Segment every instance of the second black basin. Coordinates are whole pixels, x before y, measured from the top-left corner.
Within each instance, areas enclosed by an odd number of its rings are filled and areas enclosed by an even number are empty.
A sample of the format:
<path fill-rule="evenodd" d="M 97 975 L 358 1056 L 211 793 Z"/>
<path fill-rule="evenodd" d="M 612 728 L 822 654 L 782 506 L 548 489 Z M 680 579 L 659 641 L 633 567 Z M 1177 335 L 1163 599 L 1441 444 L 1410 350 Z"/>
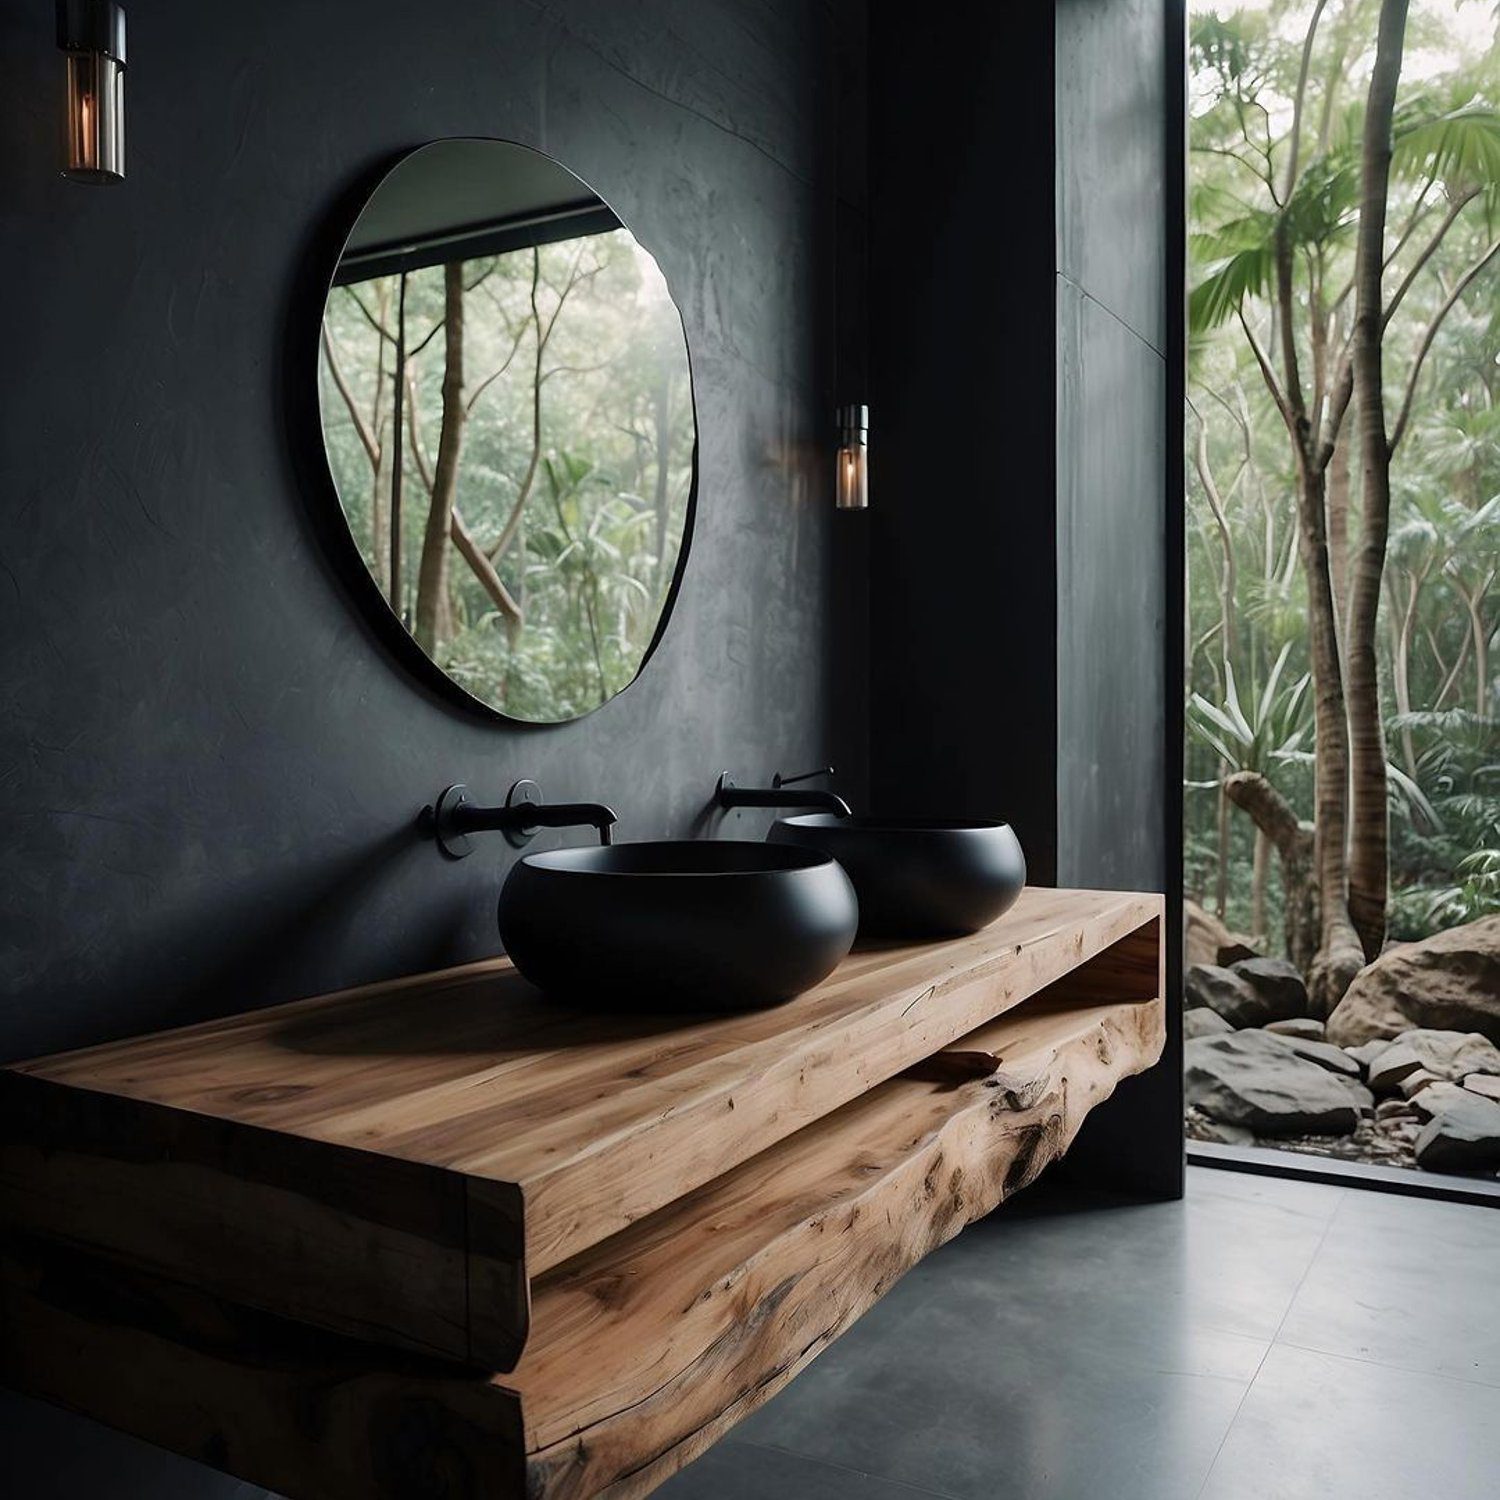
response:
<path fill-rule="evenodd" d="M 661 841 L 561 850 L 525 856 L 512 868 L 501 891 L 497 918 L 506 951 L 522 974 L 545 992 L 569 1002 L 602 1009 L 713 1011 L 753 1008 L 786 1000 L 821 981 L 850 950 L 858 923 L 858 905 L 848 877 L 829 855 L 817 850 L 745 841 Z"/>
<path fill-rule="evenodd" d="M 839 861 L 853 882 L 859 903 L 861 938 L 933 938 L 975 932 L 999 916 L 1015 901 L 1026 880 L 1026 865 L 1020 845 L 1011 827 L 1003 821 L 853 816 L 816 813 L 779 819 L 767 836 L 779 844 L 827 853 Z"/>

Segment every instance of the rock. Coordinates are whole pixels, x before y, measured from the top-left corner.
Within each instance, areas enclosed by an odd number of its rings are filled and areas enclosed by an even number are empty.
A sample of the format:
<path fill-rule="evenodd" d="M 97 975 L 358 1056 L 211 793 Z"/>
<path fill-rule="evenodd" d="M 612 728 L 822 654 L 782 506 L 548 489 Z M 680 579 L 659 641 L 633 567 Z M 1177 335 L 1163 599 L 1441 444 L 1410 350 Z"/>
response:
<path fill-rule="evenodd" d="M 1465 1076 L 1462 1080 L 1462 1086 L 1471 1092 L 1478 1094 L 1500 1104 L 1500 1077 L 1491 1074 L 1473 1073 Z"/>
<path fill-rule="evenodd" d="M 1325 1039 L 1326 1027 L 1323 1021 L 1310 1017 L 1303 1016 L 1270 1022 L 1263 1029 L 1275 1034 L 1313 1041 L 1321 1041 Z"/>
<path fill-rule="evenodd" d="M 1245 1127 L 1261 1137 L 1312 1133 L 1344 1135 L 1354 1130 L 1365 1110 L 1373 1109 L 1373 1098 L 1362 1086 L 1296 1054 L 1290 1041 L 1259 1029 L 1193 1039 L 1185 1044 L 1185 1088 L 1188 1102 L 1219 1123 Z"/>
<path fill-rule="evenodd" d="M 1238 1024 L 1236 1016 L 1251 1010 L 1255 1003 L 1254 991 L 1228 968 L 1215 965 L 1195 965 L 1186 970 L 1183 983 L 1185 1009 L 1210 1008 L 1233 1025 Z"/>
<path fill-rule="evenodd" d="M 1198 964 L 1187 970 L 1184 980 L 1184 1004 L 1189 1008 L 1208 1007 L 1238 1028 L 1259 1027 L 1271 1021 L 1292 1018 L 1306 1009 L 1306 989 L 1294 966 L 1284 960 L 1256 958 L 1236 962 L 1232 967 Z"/>
<path fill-rule="evenodd" d="M 1217 917 L 1193 901 L 1185 901 L 1184 906 L 1184 963 L 1185 967 L 1227 964 L 1254 954 L 1255 950 L 1249 939 L 1233 932 Z"/>
<path fill-rule="evenodd" d="M 1272 1032 L 1297 1055 L 1330 1071 L 1357 1081 L 1361 1075 L 1360 1065 L 1340 1048 L 1324 1042 Z"/>
<path fill-rule="evenodd" d="M 1361 1075 L 1360 1065 L 1342 1049 L 1328 1043 L 1283 1032 L 1273 1025 L 1258 1029 L 1265 1034 L 1275 1037 L 1277 1041 L 1297 1055 L 1334 1073 L 1357 1080 Z"/>
<path fill-rule="evenodd" d="M 1383 1122 L 1398 1119 L 1417 1119 L 1417 1111 L 1414 1105 L 1405 1099 L 1389 1098 L 1380 1101 L 1375 1108 L 1376 1119 Z"/>
<path fill-rule="evenodd" d="M 1500 915 L 1496 915 L 1387 951 L 1359 973 L 1329 1020 L 1328 1039 L 1346 1047 L 1380 1037 L 1394 1038 L 1414 1027 L 1478 1032 L 1500 1044 Z"/>
<path fill-rule="evenodd" d="M 1408 1074 L 1424 1070 L 1441 1079 L 1456 1081 L 1471 1073 L 1500 1073 L 1500 1049 L 1480 1034 L 1428 1029 L 1410 1029 L 1386 1046 L 1368 1066 L 1369 1086 L 1378 1093 L 1394 1092 Z"/>
<path fill-rule="evenodd" d="M 1444 1089 L 1431 1118 L 1418 1135 L 1414 1145 L 1417 1163 L 1427 1170 L 1490 1171 L 1500 1165 L 1500 1104 L 1457 1086 L 1438 1084 L 1423 1092 L 1426 1099 L 1437 1089 Z"/>
<path fill-rule="evenodd" d="M 1410 1101 L 1430 1086 L 1444 1081 L 1440 1075 L 1425 1068 L 1418 1068 L 1400 1080 L 1398 1091 L 1403 1098 Z"/>
<path fill-rule="evenodd" d="M 1201 1036 L 1225 1033 L 1234 1030 L 1230 1023 L 1213 1010 L 1205 1006 L 1199 1006 L 1185 1012 L 1183 1020 L 1183 1030 L 1185 1041 Z"/>
<path fill-rule="evenodd" d="M 1381 1038 L 1356 1046 L 1346 1046 L 1342 1049 L 1364 1070 L 1368 1070 L 1375 1058 L 1381 1055 L 1391 1044 L 1389 1040 Z"/>
<path fill-rule="evenodd" d="M 1462 1087 L 1449 1081 L 1438 1080 L 1414 1095 L 1406 1102 L 1406 1106 L 1417 1120 L 1427 1122 L 1446 1107 L 1450 1108 L 1461 1101 L 1459 1097 L 1464 1093 Z"/>
<path fill-rule="evenodd" d="M 1302 975 L 1290 961 L 1284 958 L 1249 957 L 1230 964 L 1230 971 L 1249 984 L 1256 993 L 1265 1011 L 1259 1025 L 1272 1020 L 1306 1017 L 1308 1009 L 1308 991 Z"/>
<path fill-rule="evenodd" d="M 1217 950 L 1216 961 L 1220 966 L 1232 966 L 1238 962 L 1259 957 L 1258 951 L 1248 940 L 1232 938 L 1228 941 L 1220 944 Z"/>

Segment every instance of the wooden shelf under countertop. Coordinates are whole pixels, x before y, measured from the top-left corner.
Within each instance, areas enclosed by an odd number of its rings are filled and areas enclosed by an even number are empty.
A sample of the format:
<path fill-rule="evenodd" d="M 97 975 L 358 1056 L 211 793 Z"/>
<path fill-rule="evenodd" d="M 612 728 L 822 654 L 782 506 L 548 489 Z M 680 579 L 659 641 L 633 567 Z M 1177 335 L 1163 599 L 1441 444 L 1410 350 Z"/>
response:
<path fill-rule="evenodd" d="M 502 1372 L 514 1367 L 527 1343 L 534 1286 L 551 1271 L 725 1174 L 1071 974 L 1075 998 L 1141 1002 L 1161 995 L 1159 896 L 1028 888 L 1006 916 L 971 938 L 856 952 L 823 984 L 781 1007 L 749 1014 L 683 1017 L 585 1015 L 548 1005 L 502 960 L 303 1001 L 0 1069 L 0 1220 L 239 1304 L 351 1336 Z"/>
<path fill-rule="evenodd" d="M 1066 1148 L 1086 1114 L 1124 1076 L 1148 1066 L 1162 1051 L 1166 1015 L 1160 999 L 1099 1000 L 1095 976 L 1081 970 L 910 1070 L 876 1087 L 536 1280 L 530 1342 L 515 1372 L 489 1374 L 353 1339 L 226 1303 L 200 1290 L 15 1236 L 0 1247 L 0 1316 L 12 1337 L 0 1343 L 0 1379 L 300 1500 L 405 1500 L 422 1493 L 466 1500 L 578 1500 L 643 1496 L 786 1383 L 916 1261 L 1029 1181 Z"/>

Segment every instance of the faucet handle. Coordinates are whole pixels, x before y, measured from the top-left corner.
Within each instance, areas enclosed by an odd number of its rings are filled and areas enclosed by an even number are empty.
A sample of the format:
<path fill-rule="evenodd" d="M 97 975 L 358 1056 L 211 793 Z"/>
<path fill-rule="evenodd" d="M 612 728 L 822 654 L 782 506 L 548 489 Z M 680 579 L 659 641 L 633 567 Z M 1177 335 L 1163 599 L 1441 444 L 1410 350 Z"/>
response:
<path fill-rule="evenodd" d="M 835 773 L 835 768 L 832 764 L 818 769 L 794 775 L 785 775 L 779 772 L 772 778 L 772 786 L 776 789 L 823 776 L 832 777 Z"/>

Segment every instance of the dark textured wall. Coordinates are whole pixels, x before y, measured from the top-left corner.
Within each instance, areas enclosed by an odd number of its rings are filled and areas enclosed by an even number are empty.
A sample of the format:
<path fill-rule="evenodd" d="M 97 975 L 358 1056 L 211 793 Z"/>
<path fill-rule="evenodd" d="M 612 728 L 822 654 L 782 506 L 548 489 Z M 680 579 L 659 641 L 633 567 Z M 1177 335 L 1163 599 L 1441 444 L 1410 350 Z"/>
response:
<path fill-rule="evenodd" d="M 509 855 L 500 839 L 453 865 L 413 838 L 413 815 L 448 781 L 499 797 L 517 776 L 536 776 L 552 799 L 601 798 L 617 806 L 624 838 L 706 831 L 699 815 L 721 768 L 749 779 L 835 760 L 858 797 L 863 754 L 862 639 L 843 633 L 850 594 L 830 498 L 838 7 L 795 0 L 569 0 L 345 0 L 232 6 L 156 0 L 130 6 L 129 181 L 115 189 L 78 188 L 56 176 L 61 71 L 46 3 L 0 10 L 0 92 L 7 114 L 0 164 L 0 311 L 10 370 L 0 414 L 0 890 L 0 1057 L 51 1050 L 495 952 L 494 898 Z M 546 149 L 596 185 L 657 256 L 683 310 L 695 369 L 701 448 L 697 528 L 676 614 L 645 676 L 586 722 L 550 730 L 497 728 L 430 694 L 382 651 L 318 546 L 312 515 L 333 502 L 305 413 L 288 406 L 301 358 L 312 361 L 319 284 L 362 183 L 403 147 L 453 133 L 507 137 Z M 0 1490 L 29 1497 L 230 1495 L 240 1488 L 35 1407 L 0 1410 Z M 738 814 L 743 831 L 757 837 L 765 818 Z"/>
<path fill-rule="evenodd" d="M 1058 725 L 1058 879 L 1064 885 L 1162 889 L 1164 832 L 1158 815 L 1168 750 L 1162 735 L 1167 594 L 1165 586 L 1166 335 L 1164 152 L 1164 0 L 1059 0 L 1057 8 L 1056 169 Z"/>
<path fill-rule="evenodd" d="M 1057 469 L 1057 690 L 1058 882 L 1063 885 L 1164 891 L 1169 894 L 1169 994 L 1174 994 L 1180 942 L 1180 888 L 1181 640 L 1182 184 L 1183 6 L 1180 0 L 1058 0 L 1056 7 L 1055 153 Z M 1181 1007 L 1168 1005 L 1169 1041 L 1162 1065 L 1127 1083 L 1087 1124 L 1073 1156 L 1073 1171 L 1162 1194 L 1182 1192 Z"/>
<path fill-rule="evenodd" d="M 1052 233 L 1052 12 L 1048 5 L 997 7 L 985 0 L 953 0 L 938 23 L 914 26 L 902 6 L 871 8 L 870 107 L 871 629 L 871 796 L 887 810 L 1008 818 L 1021 837 L 1033 882 L 1054 882 L 1056 801 Z"/>

